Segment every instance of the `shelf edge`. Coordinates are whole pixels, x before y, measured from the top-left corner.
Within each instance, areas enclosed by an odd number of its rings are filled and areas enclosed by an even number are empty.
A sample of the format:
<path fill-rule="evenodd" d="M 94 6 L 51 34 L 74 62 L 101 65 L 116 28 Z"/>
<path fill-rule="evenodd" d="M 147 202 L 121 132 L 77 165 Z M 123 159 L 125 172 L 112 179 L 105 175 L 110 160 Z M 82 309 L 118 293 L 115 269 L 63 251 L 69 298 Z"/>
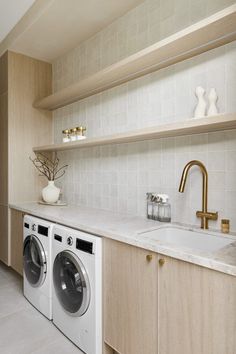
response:
<path fill-rule="evenodd" d="M 137 78 L 152 72 L 200 54 L 206 51 L 228 43 L 236 39 L 236 5 L 232 5 L 166 38 L 96 73 L 76 83 L 53 94 L 35 102 L 34 108 L 53 110 L 67 105 L 79 100 L 93 95 Z M 182 46 L 180 51 L 174 49 L 176 55 L 167 55 L 164 60 L 159 61 L 157 65 L 154 57 L 161 51 L 173 52 L 174 43 L 180 43 Z M 198 35 L 202 39 L 202 31 L 209 33 L 209 40 L 197 45 L 199 41 Z M 132 67 L 135 62 L 138 69 L 132 72 Z M 191 36 L 195 41 L 196 45 L 191 46 Z M 226 28 L 224 31 L 221 29 L 223 21 Z M 111 74 L 113 75 L 112 80 L 108 80 Z M 148 61 L 154 63 L 148 66 Z M 145 61 L 147 64 L 139 63 Z M 220 27 L 220 31 L 215 30 Z M 211 31 L 208 29 L 212 26 Z M 187 46 L 186 50 L 182 49 Z M 175 45 L 175 48 L 179 46 Z"/>
<path fill-rule="evenodd" d="M 127 143 L 171 137 L 205 133 L 224 130 L 236 129 L 236 113 L 228 113 L 226 114 L 221 114 L 214 116 L 195 119 L 194 118 L 179 122 L 162 125 L 120 133 L 97 138 L 88 138 L 82 141 L 69 143 L 55 144 L 33 148 L 33 152 L 43 152 L 72 150 L 96 146 L 109 145 Z"/>

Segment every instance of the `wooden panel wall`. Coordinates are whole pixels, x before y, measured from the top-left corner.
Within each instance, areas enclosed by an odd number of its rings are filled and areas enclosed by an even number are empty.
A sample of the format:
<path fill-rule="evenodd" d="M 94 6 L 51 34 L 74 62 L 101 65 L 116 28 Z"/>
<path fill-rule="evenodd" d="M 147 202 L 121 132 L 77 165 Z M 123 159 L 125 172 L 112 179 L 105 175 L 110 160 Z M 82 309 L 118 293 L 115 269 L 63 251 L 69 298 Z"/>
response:
<path fill-rule="evenodd" d="M 9 257 L 9 252 L 8 248 L 9 244 L 8 231 L 8 56 L 7 51 L 0 59 L 0 260 L 8 264 Z"/>
<path fill-rule="evenodd" d="M 44 62 L 16 53 L 8 52 L 8 62 L 9 108 L 9 198 L 9 202 L 16 202 L 33 201 L 38 200 L 42 185 L 42 178 L 40 179 L 32 164 L 29 160 L 29 156 L 33 156 L 32 147 L 43 144 L 52 143 L 52 113 L 33 108 L 33 102 L 39 97 L 50 94 L 52 89 L 52 69 L 51 64 Z"/>
<path fill-rule="evenodd" d="M 32 147 L 36 145 L 47 144 L 52 143 L 52 113 L 33 108 L 33 102 L 40 97 L 51 94 L 52 88 L 52 65 L 20 54 L 10 52 L 6 52 L 0 59 L 0 259 L 7 264 L 11 264 L 20 274 L 22 271 L 22 248 L 23 240 L 20 217 L 13 213 L 13 219 L 9 220 L 11 214 L 8 208 L 9 203 L 14 202 L 34 201 L 38 199 L 41 191 L 43 180 L 39 177 L 32 164 L 29 160 L 29 156 L 33 154 Z"/>
<path fill-rule="evenodd" d="M 1 56 L 0 59 L 0 95 L 3 93 L 7 92 L 8 88 L 8 54 L 7 52 Z"/>

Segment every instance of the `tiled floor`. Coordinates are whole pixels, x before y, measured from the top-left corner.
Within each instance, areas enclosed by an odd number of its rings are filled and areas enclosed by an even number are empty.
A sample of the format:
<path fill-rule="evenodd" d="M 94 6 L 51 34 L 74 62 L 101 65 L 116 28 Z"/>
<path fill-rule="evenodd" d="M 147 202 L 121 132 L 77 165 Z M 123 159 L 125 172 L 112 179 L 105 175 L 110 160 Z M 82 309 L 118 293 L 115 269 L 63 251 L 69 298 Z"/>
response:
<path fill-rule="evenodd" d="M 82 352 L 57 330 L 55 326 L 42 315 L 33 307 L 28 302 L 24 297 L 22 293 L 22 278 L 0 262 L 0 353 L 5 354 L 82 354 Z"/>

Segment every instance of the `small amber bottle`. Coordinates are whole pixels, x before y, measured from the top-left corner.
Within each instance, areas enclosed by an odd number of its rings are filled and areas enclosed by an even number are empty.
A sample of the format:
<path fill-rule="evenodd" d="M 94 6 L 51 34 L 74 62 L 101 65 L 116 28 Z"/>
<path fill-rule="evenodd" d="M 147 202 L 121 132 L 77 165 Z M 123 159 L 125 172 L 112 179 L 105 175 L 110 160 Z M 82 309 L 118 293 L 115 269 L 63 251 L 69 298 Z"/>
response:
<path fill-rule="evenodd" d="M 230 229 L 230 220 L 226 219 L 222 219 L 221 222 L 221 232 L 227 234 L 229 233 Z"/>

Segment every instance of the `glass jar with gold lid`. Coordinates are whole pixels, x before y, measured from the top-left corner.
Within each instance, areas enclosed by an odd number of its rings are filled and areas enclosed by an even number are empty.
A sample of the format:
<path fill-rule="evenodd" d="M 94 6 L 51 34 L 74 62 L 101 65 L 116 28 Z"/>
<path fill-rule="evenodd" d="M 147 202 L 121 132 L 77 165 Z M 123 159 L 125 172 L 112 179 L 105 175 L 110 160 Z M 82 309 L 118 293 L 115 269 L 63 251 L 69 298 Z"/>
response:
<path fill-rule="evenodd" d="M 84 139 L 87 137 L 84 135 L 85 130 L 86 132 L 86 127 L 80 126 L 76 128 L 77 132 L 76 131 L 77 136 L 77 140 Z"/>
<path fill-rule="evenodd" d="M 70 131 L 70 137 L 71 141 L 76 141 L 77 139 L 77 128 L 72 128 Z"/>
<path fill-rule="evenodd" d="M 64 143 L 69 142 L 70 142 L 71 138 L 70 140 L 70 129 L 65 129 L 62 131 L 63 135 L 63 141 Z"/>

